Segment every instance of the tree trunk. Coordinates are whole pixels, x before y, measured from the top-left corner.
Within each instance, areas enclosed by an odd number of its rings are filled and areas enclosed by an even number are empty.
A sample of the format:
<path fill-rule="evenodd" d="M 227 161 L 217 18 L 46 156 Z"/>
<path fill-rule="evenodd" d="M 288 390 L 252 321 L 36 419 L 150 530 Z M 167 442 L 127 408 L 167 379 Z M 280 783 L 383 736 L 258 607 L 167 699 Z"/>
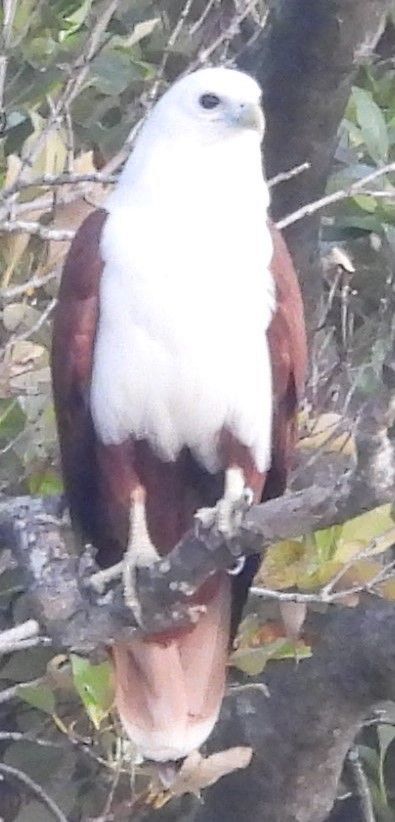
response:
<path fill-rule="evenodd" d="M 276 0 L 261 35 L 239 57 L 239 67 L 255 75 L 262 85 L 267 127 L 264 149 L 266 169 L 269 177 L 308 161 L 311 169 L 275 187 L 272 194 L 272 211 L 275 221 L 302 206 L 323 196 L 335 149 L 338 129 L 358 66 L 370 58 L 384 28 L 390 0 Z M 322 296 L 322 275 L 319 257 L 319 236 L 320 214 L 316 213 L 288 227 L 284 233 L 298 271 L 303 291 L 309 330 L 314 329 Z"/>

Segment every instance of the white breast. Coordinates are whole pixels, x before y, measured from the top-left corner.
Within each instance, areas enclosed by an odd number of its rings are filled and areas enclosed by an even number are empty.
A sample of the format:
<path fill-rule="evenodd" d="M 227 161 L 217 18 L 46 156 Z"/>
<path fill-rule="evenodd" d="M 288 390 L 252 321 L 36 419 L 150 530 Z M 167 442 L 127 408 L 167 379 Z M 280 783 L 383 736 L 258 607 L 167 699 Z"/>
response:
<path fill-rule="evenodd" d="M 252 449 L 258 467 L 262 470 L 267 467 L 270 451 L 272 403 L 271 374 L 266 334 L 273 307 L 273 285 L 267 269 L 272 250 L 268 231 L 262 228 L 259 242 L 241 247 L 235 234 L 240 228 L 229 223 L 229 235 L 219 239 L 216 226 L 207 220 L 198 247 L 192 234 L 190 216 L 170 234 L 161 229 L 159 214 L 156 224 L 152 224 L 153 216 L 131 208 L 112 212 L 104 229 L 102 251 L 105 262 L 100 293 L 100 318 L 96 342 L 91 394 L 92 413 L 97 432 L 104 443 L 120 443 L 130 435 L 149 440 L 164 460 L 174 460 L 183 446 L 188 446 L 208 470 L 217 470 L 216 437 L 225 425 L 240 441 Z"/>
<path fill-rule="evenodd" d="M 271 371 L 266 333 L 274 307 L 274 287 L 269 268 L 272 252 L 270 233 L 266 224 L 267 190 L 260 175 L 254 187 L 253 200 L 243 207 L 243 191 L 235 191 L 233 197 L 215 199 L 199 189 L 199 178 L 185 181 L 185 190 L 198 192 L 191 203 L 176 196 L 167 209 L 166 196 L 149 197 L 122 191 L 109 202 L 109 215 L 104 228 L 101 249 L 104 265 L 100 294 L 100 316 L 96 341 L 91 390 L 91 406 L 95 428 L 104 443 L 120 443 L 129 436 L 148 439 L 162 459 L 173 461 L 185 445 L 209 471 L 218 470 L 217 437 L 224 426 L 251 449 L 257 466 L 262 471 L 269 465 L 272 409 Z"/>

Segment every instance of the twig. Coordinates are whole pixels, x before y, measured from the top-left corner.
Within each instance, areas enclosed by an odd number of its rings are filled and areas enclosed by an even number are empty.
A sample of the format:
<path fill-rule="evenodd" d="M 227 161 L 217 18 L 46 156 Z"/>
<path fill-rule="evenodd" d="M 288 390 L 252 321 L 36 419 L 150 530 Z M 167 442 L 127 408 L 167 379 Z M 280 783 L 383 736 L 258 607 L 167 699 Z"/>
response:
<path fill-rule="evenodd" d="M 216 4 L 217 0 L 209 0 L 205 4 L 203 8 L 202 12 L 199 18 L 195 22 L 195 23 L 190 26 L 189 34 L 192 38 L 199 29 L 205 21 L 213 6 Z"/>
<path fill-rule="evenodd" d="M 24 294 L 28 291 L 38 289 L 52 281 L 58 276 L 56 271 L 52 271 L 42 276 L 34 276 L 25 282 L 16 286 L 0 289 L 0 299 L 4 301 L 11 300 Z"/>
<path fill-rule="evenodd" d="M 188 71 L 192 71 L 207 63 L 215 51 L 221 46 L 232 40 L 237 33 L 243 20 L 246 19 L 256 4 L 256 0 L 251 0 L 246 6 L 244 10 L 241 14 L 238 12 L 233 16 L 228 26 L 214 39 L 210 45 L 203 49 L 201 49 L 196 59 L 189 64 Z"/>
<path fill-rule="evenodd" d="M 4 112 L 4 95 L 7 69 L 8 59 L 7 53 L 10 47 L 10 45 L 12 30 L 15 14 L 17 7 L 17 0 L 4 0 L 3 5 L 3 25 L 1 34 L 2 44 L 2 53 L 0 57 L 0 113 Z"/>
<path fill-rule="evenodd" d="M 5 348 L 10 347 L 17 341 L 28 339 L 39 331 L 45 323 L 49 318 L 55 307 L 57 302 L 57 298 L 53 298 L 48 304 L 43 312 L 39 316 L 36 322 L 29 328 L 25 331 L 10 338 Z"/>
<path fill-rule="evenodd" d="M 7 731 L 0 731 L 0 741 L 25 742 L 33 742 L 39 746 L 45 747 L 60 748 L 65 747 L 60 743 L 34 736 L 32 734 L 19 732 Z"/>
<path fill-rule="evenodd" d="M 347 758 L 351 768 L 356 786 L 358 796 L 360 800 L 362 814 L 364 822 L 376 822 L 372 800 L 367 779 L 364 771 L 362 765 L 357 747 L 353 746 L 349 752 Z"/>
<path fill-rule="evenodd" d="M 111 0 L 102 8 L 95 25 L 91 30 L 83 49 L 83 53 L 79 55 L 71 69 L 71 74 L 55 104 L 53 105 L 44 127 L 38 136 L 31 150 L 23 160 L 16 182 L 24 181 L 34 163 L 50 133 L 55 129 L 59 128 L 67 114 L 69 107 L 79 92 L 85 80 L 91 64 L 100 46 L 100 42 L 110 20 L 118 6 L 118 0 Z"/>
<path fill-rule="evenodd" d="M 84 183 L 103 184 L 116 183 L 117 176 L 102 172 L 80 173 L 66 172 L 61 174 L 45 174 L 37 177 L 31 180 L 18 180 L 0 192 L 0 201 L 5 200 L 15 194 L 27 189 L 46 186 L 51 187 L 55 186 L 76 185 Z M 30 204 L 31 209 L 36 207 L 34 199 Z"/>
<path fill-rule="evenodd" d="M 268 180 L 267 184 L 269 188 L 273 187 L 284 181 L 291 179 L 296 176 L 307 170 L 311 167 L 309 162 L 305 162 L 298 165 L 285 172 L 281 172 L 276 175 Z"/>
<path fill-rule="evenodd" d="M 116 768 L 110 789 L 109 793 L 99 819 L 105 820 L 110 814 L 116 790 L 119 783 L 122 770 L 121 764 L 121 760 L 119 760 Z M 98 820 L 95 821 L 98 822 Z"/>
<path fill-rule="evenodd" d="M 364 194 L 364 187 L 369 183 L 385 175 L 395 171 L 395 161 L 378 169 L 347 187 L 327 195 L 311 203 L 306 204 L 292 213 L 279 220 L 276 224 L 280 230 L 315 212 L 321 210 L 327 206 L 348 198 L 359 192 Z"/>
<path fill-rule="evenodd" d="M 97 764 L 105 767 L 113 772 L 114 768 L 112 764 L 98 755 L 91 749 L 90 745 L 69 734 L 66 735 L 67 743 L 60 741 L 48 740 L 34 735 L 34 731 L 24 733 L 11 731 L 0 731 L 0 741 L 29 742 L 37 744 L 38 746 L 55 748 L 59 750 L 67 750 L 68 742 L 77 750 L 85 755 Z M 34 683 L 24 683 L 14 687 L 20 689 Z M 37 680 L 38 685 L 41 680 Z"/>
<path fill-rule="evenodd" d="M 64 229 L 52 229 L 44 226 L 37 222 L 17 220 L 6 220 L 0 223 L 0 233 L 27 233 L 33 236 L 39 236 L 42 240 L 59 241 L 63 242 L 71 239 L 74 237 L 75 231 Z"/>
<path fill-rule="evenodd" d="M 14 767 L 0 763 L 0 772 L 23 784 L 32 793 L 37 797 L 42 804 L 46 806 L 58 822 L 68 822 L 66 817 L 58 806 L 44 790 L 40 785 L 20 770 Z"/>
<path fill-rule="evenodd" d="M 298 592 L 290 592 L 278 591 L 258 586 L 254 586 L 250 588 L 250 593 L 260 598 L 284 602 L 293 602 L 301 604 L 331 604 L 357 594 L 372 592 L 376 585 L 382 582 L 394 578 L 394 574 L 383 577 L 381 573 L 370 581 L 352 586 L 348 588 L 334 592 L 330 594 L 326 594 L 322 591 L 312 594 L 306 594 Z"/>
<path fill-rule="evenodd" d="M 156 73 L 155 79 L 148 93 L 147 98 L 150 101 L 151 105 L 156 98 L 160 84 L 163 78 L 169 55 L 179 36 L 184 26 L 186 20 L 193 4 L 194 0 L 186 0 L 186 1 L 180 12 L 175 26 L 174 27 L 167 40 L 158 69 Z"/>
<path fill-rule="evenodd" d="M 5 654 L 27 647 L 25 643 L 29 642 L 36 645 L 39 638 L 40 627 L 37 621 L 33 619 L 30 619 L 25 622 L 13 628 L 0 633 L 0 654 Z"/>
<path fill-rule="evenodd" d="M 370 556 L 379 546 L 382 540 L 386 545 L 389 536 L 393 535 L 393 539 L 395 542 L 395 528 L 393 528 L 388 530 L 379 537 L 373 540 L 364 548 L 348 560 L 322 589 L 321 594 L 324 599 L 331 596 L 336 586 L 354 565 L 360 560 Z M 379 572 L 380 579 L 374 578 L 369 585 L 375 585 L 377 581 L 381 581 L 382 571 Z"/>

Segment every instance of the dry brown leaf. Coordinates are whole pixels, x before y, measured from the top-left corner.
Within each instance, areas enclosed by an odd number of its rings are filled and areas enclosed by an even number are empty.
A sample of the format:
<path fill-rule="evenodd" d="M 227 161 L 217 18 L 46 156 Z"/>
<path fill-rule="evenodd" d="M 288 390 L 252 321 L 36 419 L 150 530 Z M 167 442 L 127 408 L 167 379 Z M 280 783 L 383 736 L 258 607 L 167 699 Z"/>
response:
<path fill-rule="evenodd" d="M 215 783 L 223 777 L 237 770 L 246 768 L 250 764 L 253 753 L 252 748 L 245 746 L 235 747 L 204 757 L 197 751 L 193 752 L 184 762 L 180 770 L 176 775 L 169 789 L 165 791 L 157 791 L 157 786 L 153 785 L 147 798 L 148 802 L 158 809 L 164 805 L 174 796 L 181 796 L 188 793 L 199 795 L 201 790 Z"/>
<path fill-rule="evenodd" d="M 294 641 L 298 639 L 306 617 L 307 611 L 307 605 L 305 603 L 279 601 L 279 608 L 286 632 L 288 638 Z"/>
<path fill-rule="evenodd" d="M 38 310 L 26 303 L 19 302 L 21 303 L 10 303 L 4 307 L 2 319 L 3 319 L 3 324 L 6 330 L 12 333 L 14 332 L 23 333 L 33 327 L 39 319 L 41 315 Z"/>

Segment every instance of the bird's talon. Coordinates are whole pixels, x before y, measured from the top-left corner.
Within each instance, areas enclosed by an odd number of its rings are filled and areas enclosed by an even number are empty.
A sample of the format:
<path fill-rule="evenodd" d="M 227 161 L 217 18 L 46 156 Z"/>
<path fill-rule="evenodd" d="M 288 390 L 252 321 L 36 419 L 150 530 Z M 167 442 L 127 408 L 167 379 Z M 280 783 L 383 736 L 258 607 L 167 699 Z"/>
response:
<path fill-rule="evenodd" d="M 212 508 L 202 508 L 197 511 L 194 517 L 197 533 L 201 529 L 208 529 L 212 528 L 215 524 L 216 518 L 216 507 Z"/>
<path fill-rule="evenodd" d="M 146 520 L 145 501 L 143 496 L 138 488 L 131 500 L 129 541 L 125 553 L 123 561 L 122 576 L 125 605 L 132 610 L 138 624 L 142 627 L 142 620 L 141 607 L 138 599 L 136 587 L 136 576 L 139 568 L 149 567 L 161 558 L 150 539 Z"/>
<path fill-rule="evenodd" d="M 242 556 L 237 559 L 233 565 L 227 572 L 230 576 L 238 576 L 243 571 L 245 564 L 246 560 L 245 556 Z"/>
<path fill-rule="evenodd" d="M 242 523 L 245 514 L 253 502 L 253 495 L 252 490 L 245 486 L 243 473 L 238 469 L 232 468 L 227 470 L 225 480 L 225 488 L 223 497 L 214 508 L 203 508 L 198 511 L 195 516 L 195 520 L 198 528 L 201 527 L 205 529 L 213 528 L 227 540 L 231 540 L 236 534 Z"/>

